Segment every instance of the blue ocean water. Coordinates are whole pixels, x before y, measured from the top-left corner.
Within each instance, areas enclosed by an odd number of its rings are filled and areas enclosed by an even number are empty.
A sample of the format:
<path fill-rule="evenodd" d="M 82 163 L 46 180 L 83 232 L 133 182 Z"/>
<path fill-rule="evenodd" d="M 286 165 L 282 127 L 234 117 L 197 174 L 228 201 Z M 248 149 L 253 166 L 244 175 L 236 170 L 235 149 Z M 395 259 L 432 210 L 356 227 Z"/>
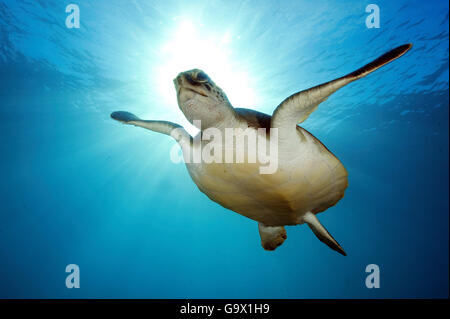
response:
<path fill-rule="evenodd" d="M 448 297 L 449 279 L 449 94 L 448 1 L 375 1 L 380 9 L 380 28 L 366 28 L 366 6 L 374 1 L 135 1 L 76 1 L 80 11 L 80 28 L 66 28 L 66 9 L 70 1 L 0 0 L 0 189 L 1 199 L 0 228 L 0 298 L 403 298 Z M 288 95 L 347 74 L 398 45 L 411 42 L 414 46 L 406 55 L 361 80 L 355 82 L 335 93 L 303 124 L 341 160 L 349 172 L 349 187 L 343 200 L 318 217 L 349 254 L 345 258 L 322 244 L 306 226 L 287 227 L 288 240 L 273 253 L 261 249 L 257 223 L 211 202 L 192 182 L 184 165 L 170 162 L 170 151 L 175 142 L 167 136 L 111 121 L 110 112 L 125 109 L 147 119 L 170 120 L 188 126 L 176 103 L 172 80 L 179 72 L 195 67 L 204 69 L 226 93 L 235 107 L 249 107 L 269 114 Z M 365 284 L 367 264 L 378 264 L 380 271 L 380 289 L 367 289 Z M 80 269 L 80 288 L 66 289 L 67 264 L 77 264 Z"/>

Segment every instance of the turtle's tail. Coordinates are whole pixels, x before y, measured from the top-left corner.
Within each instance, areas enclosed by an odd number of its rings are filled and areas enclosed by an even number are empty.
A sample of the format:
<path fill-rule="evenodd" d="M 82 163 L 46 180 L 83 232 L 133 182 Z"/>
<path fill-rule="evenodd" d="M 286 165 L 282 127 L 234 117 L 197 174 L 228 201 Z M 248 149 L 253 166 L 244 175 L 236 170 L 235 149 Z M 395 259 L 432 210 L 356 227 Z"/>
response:
<path fill-rule="evenodd" d="M 326 229 L 320 222 L 314 214 L 308 211 L 303 217 L 303 221 L 308 224 L 308 225 L 320 241 L 321 241 L 327 245 L 332 249 L 336 251 L 345 256 L 346 254 L 342 247 L 339 244 L 331 235 Z"/>

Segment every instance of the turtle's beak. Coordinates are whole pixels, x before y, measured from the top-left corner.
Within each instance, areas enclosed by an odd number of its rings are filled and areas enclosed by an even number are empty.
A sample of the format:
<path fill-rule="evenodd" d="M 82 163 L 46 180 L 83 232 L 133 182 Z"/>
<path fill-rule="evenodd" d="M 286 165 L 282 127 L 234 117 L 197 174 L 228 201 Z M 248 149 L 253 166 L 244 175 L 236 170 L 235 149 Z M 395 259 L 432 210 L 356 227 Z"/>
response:
<path fill-rule="evenodd" d="M 198 69 L 194 69 L 192 70 L 191 70 L 180 73 L 174 81 L 178 82 L 179 85 L 181 85 L 183 80 L 190 84 L 192 86 L 199 86 L 204 83 L 206 83 L 210 81 L 209 77 L 202 71 Z"/>
<path fill-rule="evenodd" d="M 173 81 L 177 94 L 179 91 L 179 89 L 180 85 L 179 87 L 180 82 L 179 80 L 179 76 L 177 76 Z"/>
<path fill-rule="evenodd" d="M 173 80 L 177 94 L 180 94 L 181 90 L 181 89 L 188 90 L 200 95 L 207 97 L 207 94 L 203 92 L 202 87 L 201 89 L 201 84 L 193 80 L 192 76 L 191 76 L 190 72 L 182 72 Z"/>

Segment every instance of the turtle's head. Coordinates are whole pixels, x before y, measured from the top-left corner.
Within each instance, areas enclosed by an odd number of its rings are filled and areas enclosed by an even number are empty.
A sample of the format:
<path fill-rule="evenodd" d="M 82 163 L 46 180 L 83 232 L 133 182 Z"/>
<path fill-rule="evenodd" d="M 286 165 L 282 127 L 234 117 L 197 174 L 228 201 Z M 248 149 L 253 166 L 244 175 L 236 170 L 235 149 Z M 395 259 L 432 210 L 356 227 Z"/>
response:
<path fill-rule="evenodd" d="M 174 80 L 175 87 L 177 92 L 178 105 L 188 120 L 192 123 L 196 120 L 201 120 L 201 129 L 205 129 L 209 127 L 221 127 L 230 117 L 234 116 L 234 110 L 224 92 L 210 79 L 206 73 L 198 69 L 193 69 L 179 74 Z"/>

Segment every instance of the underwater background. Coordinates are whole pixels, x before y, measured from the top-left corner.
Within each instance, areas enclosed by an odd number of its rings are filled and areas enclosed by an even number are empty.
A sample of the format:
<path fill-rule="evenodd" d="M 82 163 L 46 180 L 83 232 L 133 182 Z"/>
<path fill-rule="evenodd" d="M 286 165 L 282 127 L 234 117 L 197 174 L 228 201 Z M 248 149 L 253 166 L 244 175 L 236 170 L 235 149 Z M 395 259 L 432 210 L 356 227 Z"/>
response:
<path fill-rule="evenodd" d="M 448 1 L 216 1 L 78 1 L 81 28 L 66 28 L 66 7 L 71 1 L 0 0 L 0 298 L 448 298 L 449 278 L 449 64 Z M 113 121 L 110 112 L 125 109 L 143 118 L 175 121 L 192 130 L 177 105 L 172 80 L 178 73 L 195 67 L 203 69 L 225 91 L 234 107 L 249 107 L 269 114 L 288 95 L 347 74 L 398 45 L 411 42 L 414 46 L 406 55 L 370 75 L 339 90 L 318 108 L 302 125 L 317 137 L 340 159 L 349 172 L 349 186 L 343 199 L 318 217 L 349 254 L 345 258 L 323 245 L 305 225 L 287 227 L 288 240 L 273 253 L 261 249 L 257 223 L 226 209 L 208 199 L 191 180 L 184 165 L 171 162 L 169 153 L 175 143 L 170 137 Z M 367 264 L 378 264 L 380 271 L 380 289 L 367 289 L 365 284 Z M 67 289 L 65 284 L 67 264 L 80 266 L 80 289 Z M 380 7 L 380 28 L 366 28 L 366 8 L 372 2 Z"/>

